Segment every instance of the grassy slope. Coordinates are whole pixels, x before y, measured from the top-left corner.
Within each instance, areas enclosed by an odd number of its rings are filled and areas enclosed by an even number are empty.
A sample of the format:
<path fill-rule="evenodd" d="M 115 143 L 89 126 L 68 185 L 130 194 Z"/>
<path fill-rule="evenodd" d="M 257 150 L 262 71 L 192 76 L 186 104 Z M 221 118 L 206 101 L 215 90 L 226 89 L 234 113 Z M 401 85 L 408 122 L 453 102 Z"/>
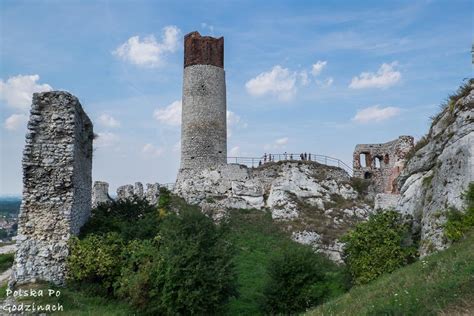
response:
<path fill-rule="evenodd" d="M 14 254 L 12 253 L 8 253 L 6 254 L 0 254 L 0 273 L 5 271 L 11 267 L 13 263 L 14 258 Z"/>
<path fill-rule="evenodd" d="M 259 306 L 263 296 L 262 292 L 264 285 L 268 279 L 267 268 L 270 259 L 291 242 L 288 237 L 284 236 L 275 224 L 272 222 L 271 215 L 262 211 L 250 210 L 251 211 L 239 210 L 232 213 L 230 224 L 230 239 L 237 248 L 237 252 L 235 261 L 237 266 L 240 297 L 230 301 L 228 315 L 260 315 Z"/>
<path fill-rule="evenodd" d="M 351 289 L 348 293 L 316 308 L 307 314 L 312 316 L 319 315 L 419 315 L 474 313 L 474 232 L 465 239 L 445 251 L 434 254 L 406 267 L 400 269 L 388 275 L 383 276 L 371 283 Z"/>
<path fill-rule="evenodd" d="M 91 296 L 83 291 L 76 291 L 66 288 L 58 288 L 53 286 L 49 286 L 45 284 L 40 284 L 36 285 L 29 285 L 25 287 L 25 290 L 29 290 L 34 288 L 38 290 L 43 289 L 43 296 L 34 298 L 22 298 L 18 299 L 18 303 L 41 305 L 45 306 L 48 304 L 57 306 L 59 304 L 63 306 L 63 311 L 52 313 L 55 315 L 82 316 L 90 315 L 119 316 L 134 315 L 134 313 L 127 304 L 101 297 Z M 61 292 L 59 297 L 54 296 L 48 297 L 48 289 L 55 289 Z M 5 297 L 6 286 L 4 286 L 0 289 L 2 292 L 2 298 Z"/>

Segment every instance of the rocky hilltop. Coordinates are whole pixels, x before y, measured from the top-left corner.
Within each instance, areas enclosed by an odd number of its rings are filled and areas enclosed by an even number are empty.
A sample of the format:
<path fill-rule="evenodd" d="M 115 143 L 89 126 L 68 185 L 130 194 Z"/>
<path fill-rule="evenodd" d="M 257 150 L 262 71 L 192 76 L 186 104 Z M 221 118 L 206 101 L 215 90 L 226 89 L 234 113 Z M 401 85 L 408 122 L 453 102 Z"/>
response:
<path fill-rule="evenodd" d="M 335 261 L 341 261 L 342 244 L 337 239 L 357 222 L 367 219 L 372 210 L 372 205 L 363 199 L 361 193 L 356 190 L 348 174 L 342 169 L 309 161 L 291 161 L 284 161 L 267 163 L 257 168 L 249 168 L 243 165 L 232 164 L 201 170 L 187 169 L 180 172 L 174 189 L 174 193 L 184 198 L 188 203 L 197 204 L 207 213 L 217 219 L 223 218 L 230 209 L 255 209 L 268 210 L 271 214 L 273 219 L 281 223 L 285 230 L 289 232 L 294 240 L 306 244 L 310 244 L 318 251 L 325 253 Z"/>
<path fill-rule="evenodd" d="M 427 135 L 418 142 L 408 158 L 404 169 L 397 180 L 398 185 L 401 195 L 396 207 L 398 211 L 412 215 L 421 234 L 420 255 L 424 256 L 434 251 L 446 248 L 448 244 L 443 235 L 443 225 L 446 221 L 446 213 L 450 208 L 463 209 L 462 193 L 466 190 L 470 182 L 474 181 L 474 80 L 472 79 L 460 89 L 457 94 L 449 98 L 449 102 L 439 115 L 435 117 Z"/>

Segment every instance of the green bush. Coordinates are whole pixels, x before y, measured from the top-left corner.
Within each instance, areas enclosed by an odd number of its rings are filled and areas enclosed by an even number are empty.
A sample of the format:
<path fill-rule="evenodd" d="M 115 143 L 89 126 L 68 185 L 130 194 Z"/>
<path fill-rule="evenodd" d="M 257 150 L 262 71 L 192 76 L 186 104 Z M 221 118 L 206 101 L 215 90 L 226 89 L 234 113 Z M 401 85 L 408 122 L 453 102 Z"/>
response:
<path fill-rule="evenodd" d="M 81 240 L 76 237 L 70 238 L 70 254 L 68 257 L 68 278 L 75 283 L 86 287 L 89 285 L 93 289 L 102 294 L 111 294 L 116 278 L 120 275 L 120 266 L 122 263 L 122 250 L 125 245 L 123 240 L 118 233 L 109 233 L 104 235 L 96 235 L 92 234 Z"/>
<path fill-rule="evenodd" d="M 91 289 L 97 294 L 113 295 L 133 305 L 141 314 L 155 315 L 186 314 L 214 314 L 223 310 L 228 300 L 236 294 L 236 275 L 232 259 L 233 249 L 223 236 L 225 230 L 223 226 L 218 226 L 210 219 L 193 207 L 182 205 L 179 210 L 179 216 L 171 211 L 171 202 L 169 193 L 163 191 L 159 204 L 160 208 L 152 208 L 142 201 L 136 200 L 113 203 L 105 208 L 103 204 L 95 210 L 95 216 L 88 225 L 88 229 L 96 228 L 99 234 L 83 233 L 81 239 L 75 238 L 71 240 L 71 252 L 68 259 L 69 277 L 73 284 L 87 290 Z M 151 227 L 151 223 L 156 223 L 156 227 Z"/>
<path fill-rule="evenodd" d="M 342 268 L 338 267 L 328 259 L 319 254 L 315 253 L 310 247 L 298 245 L 300 247 L 288 247 L 278 256 L 271 260 L 268 271 L 270 277 L 264 288 L 264 294 L 263 309 L 268 314 L 292 314 L 304 311 L 323 302 L 323 300 L 344 293 L 349 287 L 350 281 L 344 274 Z"/>
<path fill-rule="evenodd" d="M 163 268 L 162 259 L 159 250 L 159 236 L 153 240 L 137 241 L 131 241 L 124 250 L 124 261 L 121 270 L 120 276 L 115 284 L 116 290 L 116 295 L 120 298 L 126 301 L 143 312 L 147 311 L 159 298 L 161 285 L 158 278 L 158 271 Z"/>
<path fill-rule="evenodd" d="M 152 239 L 158 233 L 160 224 L 162 217 L 156 207 L 149 204 L 146 200 L 138 198 L 131 199 L 115 201 L 109 204 L 101 204 L 96 208 L 92 210 L 91 218 L 84 226 L 81 230 L 81 237 L 85 237 L 89 234 L 106 234 L 110 232 L 117 232 L 124 240 L 129 241 L 135 239 Z"/>
<path fill-rule="evenodd" d="M 151 276 L 158 292 L 157 299 L 150 304 L 149 312 L 156 314 L 200 314 L 207 315 L 221 313 L 229 299 L 237 295 L 236 273 L 232 258 L 234 252 L 232 247 L 223 237 L 225 227 L 214 224 L 211 219 L 202 214 L 198 209 L 190 208 L 184 208 L 179 210 L 179 215 L 171 214 L 165 218 L 161 226 L 160 259 L 159 269 L 153 270 L 156 275 Z"/>
<path fill-rule="evenodd" d="M 14 257 L 14 253 L 8 253 L 4 254 L 0 254 L 0 272 L 2 272 L 8 269 L 13 265 Z"/>
<path fill-rule="evenodd" d="M 341 239 L 345 243 L 344 252 L 344 259 L 355 283 L 360 284 L 367 283 L 375 279 L 382 274 L 391 272 L 415 260 L 417 254 L 416 247 L 411 240 L 411 222 L 404 220 L 400 214 L 391 210 L 384 210 L 371 215 L 368 221 L 359 224 Z"/>
<path fill-rule="evenodd" d="M 363 196 L 367 195 L 369 186 L 370 185 L 370 181 L 368 180 L 355 177 L 352 177 L 350 181 L 352 187 L 358 192 L 359 196 Z"/>
<path fill-rule="evenodd" d="M 444 234 L 446 238 L 452 241 L 456 241 L 460 240 L 464 236 L 466 232 L 474 228 L 474 182 L 471 182 L 466 192 L 462 195 L 465 201 L 466 207 L 464 212 L 452 208 L 448 211 L 446 224 L 444 226 Z"/>

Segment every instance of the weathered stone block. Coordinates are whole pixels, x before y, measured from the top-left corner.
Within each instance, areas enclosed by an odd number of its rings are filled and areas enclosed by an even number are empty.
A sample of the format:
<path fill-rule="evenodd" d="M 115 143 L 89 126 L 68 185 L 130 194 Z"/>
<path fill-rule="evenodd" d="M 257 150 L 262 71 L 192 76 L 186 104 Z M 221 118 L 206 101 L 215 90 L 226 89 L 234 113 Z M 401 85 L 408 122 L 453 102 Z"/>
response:
<path fill-rule="evenodd" d="M 93 126 L 77 98 L 67 92 L 53 91 L 34 94 L 31 114 L 29 122 L 25 148 L 23 155 L 23 197 L 19 217 L 17 249 L 11 282 L 20 284 L 41 280 L 63 285 L 66 275 L 66 260 L 68 253 L 67 241 L 73 235 L 77 234 L 90 215 L 91 205 L 91 185 Z"/>

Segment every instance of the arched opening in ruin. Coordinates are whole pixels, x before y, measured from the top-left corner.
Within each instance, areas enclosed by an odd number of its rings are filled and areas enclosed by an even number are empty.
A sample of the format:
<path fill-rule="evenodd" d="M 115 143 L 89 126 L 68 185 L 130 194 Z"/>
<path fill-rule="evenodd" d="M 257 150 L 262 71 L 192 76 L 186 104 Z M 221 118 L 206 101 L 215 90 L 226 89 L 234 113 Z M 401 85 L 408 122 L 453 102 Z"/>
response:
<path fill-rule="evenodd" d="M 371 179 L 372 175 L 370 172 L 365 172 L 364 177 L 364 179 Z"/>
<path fill-rule="evenodd" d="M 376 156 L 374 162 L 374 164 L 376 169 L 380 169 L 382 164 L 382 157 L 378 156 Z"/>
<path fill-rule="evenodd" d="M 384 164 L 387 165 L 389 164 L 390 158 L 389 160 L 389 155 L 387 154 L 385 154 L 384 159 Z"/>
<path fill-rule="evenodd" d="M 365 155 L 365 153 L 361 153 L 359 156 L 360 166 L 363 168 L 367 167 L 366 153 Z"/>

